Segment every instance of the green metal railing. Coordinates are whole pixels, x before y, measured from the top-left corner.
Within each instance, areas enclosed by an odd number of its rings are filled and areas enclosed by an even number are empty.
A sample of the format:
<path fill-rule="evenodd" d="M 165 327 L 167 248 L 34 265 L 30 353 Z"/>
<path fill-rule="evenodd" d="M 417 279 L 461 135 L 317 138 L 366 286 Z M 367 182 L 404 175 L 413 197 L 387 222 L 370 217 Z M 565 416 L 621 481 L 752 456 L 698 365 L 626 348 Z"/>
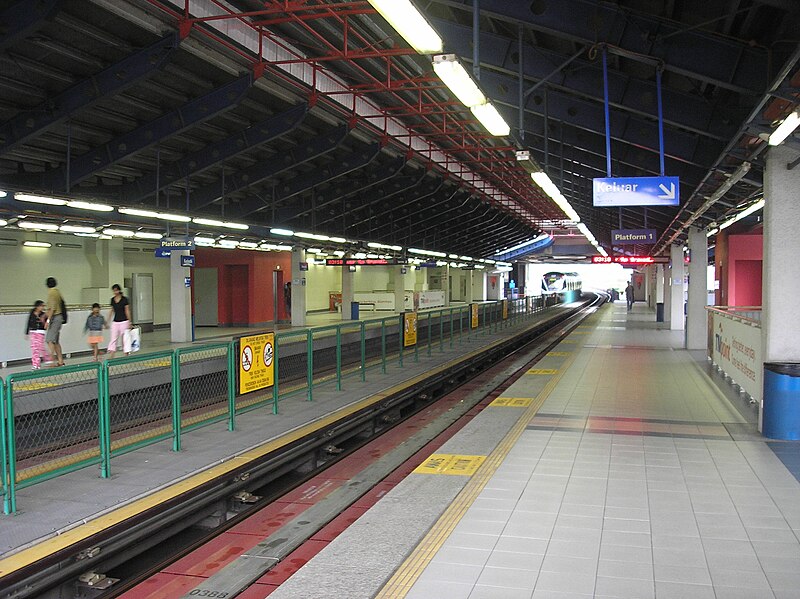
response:
<path fill-rule="evenodd" d="M 402 342 L 402 315 L 274 333 L 274 383 L 271 388 L 242 395 L 238 389 L 239 340 L 122 357 L 106 361 L 9 375 L 4 381 L 0 378 L 0 492 L 6 514 L 16 511 L 16 490 L 91 465 L 98 465 L 101 478 L 111 477 L 111 457 L 160 441 L 169 441 L 174 452 L 182 450 L 182 435 L 189 430 L 224 421 L 229 431 L 235 430 L 237 415 L 267 406 L 277 414 L 280 402 L 296 396 L 312 402 L 316 391 L 323 387 L 340 391 L 346 383 L 366 381 L 370 371 L 383 375 L 392 364 L 400 366 L 470 343 L 504 329 L 519 325 L 559 301 L 554 297 L 530 297 L 507 301 L 504 313 L 503 301 L 483 303 L 478 306 L 478 327 L 473 329 L 471 306 L 446 307 L 418 313 L 416 346 L 404 348 Z"/>

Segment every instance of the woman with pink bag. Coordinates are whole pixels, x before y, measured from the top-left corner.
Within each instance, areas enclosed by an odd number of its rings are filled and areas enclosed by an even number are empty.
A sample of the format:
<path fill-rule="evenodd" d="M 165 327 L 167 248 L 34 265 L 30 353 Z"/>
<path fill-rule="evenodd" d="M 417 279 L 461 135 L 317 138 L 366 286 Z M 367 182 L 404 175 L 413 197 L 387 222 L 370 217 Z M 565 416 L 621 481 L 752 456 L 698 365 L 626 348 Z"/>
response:
<path fill-rule="evenodd" d="M 114 295 L 110 301 L 111 309 L 108 314 L 108 320 L 111 321 L 111 332 L 107 355 L 112 359 L 117 349 L 117 345 L 118 341 L 123 342 L 124 332 L 132 328 L 130 305 L 128 298 L 123 295 L 121 288 L 118 284 L 113 284 L 112 289 Z M 124 353 L 128 355 L 128 350 Z"/>

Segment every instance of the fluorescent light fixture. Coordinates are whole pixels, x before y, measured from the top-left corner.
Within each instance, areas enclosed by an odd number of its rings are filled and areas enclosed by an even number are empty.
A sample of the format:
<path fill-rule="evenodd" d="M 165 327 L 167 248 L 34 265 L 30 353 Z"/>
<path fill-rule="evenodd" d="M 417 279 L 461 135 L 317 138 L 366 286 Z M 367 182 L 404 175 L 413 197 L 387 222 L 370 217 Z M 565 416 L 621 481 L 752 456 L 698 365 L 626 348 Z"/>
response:
<path fill-rule="evenodd" d="M 719 229 L 720 231 L 730 226 L 736 222 L 746 217 L 763 208 L 765 203 L 764 199 L 761 199 L 733 217 L 719 225 Z"/>
<path fill-rule="evenodd" d="M 434 54 L 442 51 L 443 43 L 441 38 L 412 3 L 408 0 L 367 0 L 376 10 L 400 35 L 415 50 L 421 54 Z"/>
<path fill-rule="evenodd" d="M 241 223 L 227 222 L 227 221 L 223 223 L 223 227 L 239 230 L 247 230 L 249 229 L 249 225 Z"/>
<path fill-rule="evenodd" d="M 510 128 L 491 101 L 486 103 L 470 107 L 471 112 L 481 123 L 491 135 L 501 137 L 510 135 Z"/>
<path fill-rule="evenodd" d="M 267 244 L 263 244 L 259 247 L 266 250 L 281 251 L 291 251 L 293 247 L 285 245 Z"/>
<path fill-rule="evenodd" d="M 17 226 L 23 229 L 55 231 L 59 230 L 59 226 L 55 224 L 30 221 L 24 220 L 26 221 L 20 221 Z"/>
<path fill-rule="evenodd" d="M 408 251 L 410 253 L 421 255 L 431 256 L 444 258 L 447 257 L 447 253 L 414 248 L 409 248 Z"/>
<path fill-rule="evenodd" d="M 94 227 L 83 226 L 67 225 L 63 225 L 59 227 L 60 232 L 72 233 L 91 234 L 96 232 Z"/>
<path fill-rule="evenodd" d="M 347 243 L 347 239 L 340 237 L 331 237 L 330 236 L 329 241 L 335 243 Z"/>
<path fill-rule="evenodd" d="M 471 107 L 487 103 L 486 97 L 482 92 L 466 70 L 457 59 L 454 54 L 436 55 L 433 60 L 433 69 L 442 81 L 459 100 L 467 107 Z"/>
<path fill-rule="evenodd" d="M 345 253 L 345 252 L 341 250 L 337 250 L 332 253 L 337 257 L 344 257 Z"/>
<path fill-rule="evenodd" d="M 62 206 L 67 204 L 67 200 L 47 196 L 43 196 L 28 194 L 15 194 L 14 199 L 19 201 L 58 206 Z"/>
<path fill-rule="evenodd" d="M 225 222 L 214 219 L 200 218 L 193 218 L 192 222 L 200 225 L 221 227 L 234 229 L 241 230 L 248 230 L 249 226 L 245 224 L 236 223 L 230 222 Z"/>
<path fill-rule="evenodd" d="M 212 246 L 216 244 L 216 240 L 214 238 L 200 237 L 194 237 L 194 243 L 199 246 Z"/>
<path fill-rule="evenodd" d="M 114 237 L 132 237 L 136 234 L 134 231 L 121 229 L 111 228 L 107 228 L 103 230 L 103 234 Z"/>
<path fill-rule="evenodd" d="M 800 124 L 800 109 L 797 109 L 787 116 L 783 121 L 771 134 L 768 139 L 768 144 L 771 146 L 776 146 L 781 144 Z"/>
<path fill-rule="evenodd" d="M 48 248 L 52 247 L 52 244 L 47 242 L 31 241 L 24 241 L 22 245 L 27 247 L 42 248 Z"/>
<path fill-rule="evenodd" d="M 597 249 L 600 254 L 605 257 L 608 257 L 608 254 L 606 250 L 602 247 L 598 247 Z"/>
<path fill-rule="evenodd" d="M 67 243 L 56 243 L 56 247 L 60 248 L 75 249 L 81 249 L 83 246 L 79 244 Z"/>
<path fill-rule="evenodd" d="M 251 242 L 243 241 L 239 243 L 239 247 L 241 248 L 248 249 L 255 249 L 259 247 L 259 244 L 255 242 Z"/>
<path fill-rule="evenodd" d="M 368 256 L 366 255 L 368 254 L 361 252 L 354 254 L 354 258 L 359 259 L 364 259 Z"/>
<path fill-rule="evenodd" d="M 7 196 L 7 192 L 2 190 L 0 190 L 0 198 L 8 197 Z"/>
<path fill-rule="evenodd" d="M 475 269 L 481 270 L 485 269 L 485 266 L 483 265 L 477 265 L 476 264 Z"/>
<path fill-rule="evenodd" d="M 580 217 L 549 177 L 544 171 L 531 173 L 531 177 L 536 184 L 541 188 L 544 193 L 550 197 L 565 214 L 569 219 L 579 223 Z"/>
<path fill-rule="evenodd" d="M 711 229 L 706 233 L 707 238 L 713 237 L 715 235 L 719 232 L 719 228 L 716 227 Z"/>
<path fill-rule="evenodd" d="M 142 239 L 160 239 L 164 236 L 162 233 L 158 233 L 141 231 L 137 231 L 134 233 L 134 237 Z"/>
<path fill-rule="evenodd" d="M 309 248 L 305 251 L 308 253 L 313 254 L 321 254 L 322 252 L 322 250 L 318 248 Z"/>
<path fill-rule="evenodd" d="M 144 217 L 149 218 L 158 218 L 159 213 L 154 211 L 131 208 L 122 207 L 118 208 L 118 212 L 124 214 L 134 216 Z"/>
<path fill-rule="evenodd" d="M 0 227 L 3 227 L 7 225 L 9 223 L 6 220 L 2 219 L 0 219 Z"/>
<path fill-rule="evenodd" d="M 76 232 L 78 233 L 74 233 L 74 235 L 79 237 L 98 238 L 102 238 L 101 234 L 96 232 L 92 233 L 82 233 Z"/>
<path fill-rule="evenodd" d="M 223 239 L 218 242 L 219 246 L 223 248 L 230 249 L 236 248 L 239 246 L 239 242 L 235 240 L 227 239 Z"/>
<path fill-rule="evenodd" d="M 473 261 L 473 258 L 468 256 L 460 256 L 459 259 L 462 260 L 469 261 Z"/>
<path fill-rule="evenodd" d="M 124 208 L 124 207 L 117 210 L 123 214 L 148 218 L 153 218 L 170 221 L 187 223 L 191 222 L 191 218 L 187 216 L 156 212 L 149 210 L 145 210 L 134 208 Z"/>
<path fill-rule="evenodd" d="M 109 212 L 114 210 L 113 206 L 82 201 L 68 201 L 67 206 L 71 208 L 87 210 L 101 212 Z"/>
<path fill-rule="evenodd" d="M 275 228 L 271 228 L 270 230 L 270 234 L 274 235 L 283 236 L 293 236 L 295 232 L 287 229 Z"/>
<path fill-rule="evenodd" d="M 309 233 L 301 232 L 297 232 L 293 235 L 301 238 L 322 241 L 329 241 L 330 239 L 328 236 L 324 235 Z"/>

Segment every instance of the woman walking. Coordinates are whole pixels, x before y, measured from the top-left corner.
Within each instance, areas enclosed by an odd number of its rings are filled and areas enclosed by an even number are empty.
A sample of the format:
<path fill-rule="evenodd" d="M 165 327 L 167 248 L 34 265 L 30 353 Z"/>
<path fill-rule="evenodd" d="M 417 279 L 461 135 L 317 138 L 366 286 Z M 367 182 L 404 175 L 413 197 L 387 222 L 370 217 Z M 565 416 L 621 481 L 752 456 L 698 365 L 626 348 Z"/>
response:
<path fill-rule="evenodd" d="M 118 340 L 122 342 L 125 331 L 132 328 L 130 305 L 128 298 L 123 295 L 121 288 L 117 283 L 111 287 L 114 294 L 110 301 L 111 308 L 108 314 L 108 320 L 111 321 L 111 332 L 107 355 L 112 359 L 117 349 L 117 344 Z M 124 353 L 128 355 L 129 351 Z"/>

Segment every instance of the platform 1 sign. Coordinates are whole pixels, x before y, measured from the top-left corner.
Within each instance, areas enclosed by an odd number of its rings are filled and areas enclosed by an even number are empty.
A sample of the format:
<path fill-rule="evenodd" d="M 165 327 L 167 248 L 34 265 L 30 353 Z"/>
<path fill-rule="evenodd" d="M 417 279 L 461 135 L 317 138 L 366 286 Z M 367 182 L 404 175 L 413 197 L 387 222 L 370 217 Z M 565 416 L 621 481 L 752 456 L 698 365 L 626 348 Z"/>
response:
<path fill-rule="evenodd" d="M 655 229 L 633 229 L 631 230 L 621 229 L 611 231 L 611 238 L 612 246 L 641 244 L 639 245 L 651 245 L 656 243 L 657 239 L 657 234 Z"/>
<path fill-rule="evenodd" d="M 273 385 L 274 381 L 274 333 L 242 337 L 239 341 L 239 393 L 244 394 L 264 389 Z"/>
<path fill-rule="evenodd" d="M 645 206 L 676 206 L 680 205 L 679 182 L 679 177 L 664 176 L 660 177 L 597 178 L 593 179 L 593 206 L 598 207 Z"/>

